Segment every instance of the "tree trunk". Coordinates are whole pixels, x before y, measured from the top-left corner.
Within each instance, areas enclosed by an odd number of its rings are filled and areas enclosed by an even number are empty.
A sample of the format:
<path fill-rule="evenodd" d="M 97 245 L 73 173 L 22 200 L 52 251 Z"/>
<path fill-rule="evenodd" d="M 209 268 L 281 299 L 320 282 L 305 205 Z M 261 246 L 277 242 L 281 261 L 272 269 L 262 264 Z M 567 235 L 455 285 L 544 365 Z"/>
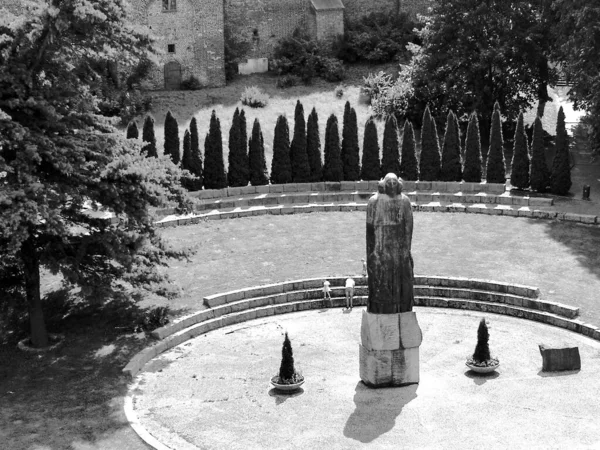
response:
<path fill-rule="evenodd" d="M 30 236 L 27 240 L 23 242 L 21 249 L 21 254 L 24 271 L 26 294 L 28 304 L 30 323 L 31 336 L 30 338 L 32 346 L 38 348 L 47 347 L 49 343 L 48 335 L 45 324 L 42 307 L 40 291 L 40 277 L 39 262 L 33 237 Z"/>

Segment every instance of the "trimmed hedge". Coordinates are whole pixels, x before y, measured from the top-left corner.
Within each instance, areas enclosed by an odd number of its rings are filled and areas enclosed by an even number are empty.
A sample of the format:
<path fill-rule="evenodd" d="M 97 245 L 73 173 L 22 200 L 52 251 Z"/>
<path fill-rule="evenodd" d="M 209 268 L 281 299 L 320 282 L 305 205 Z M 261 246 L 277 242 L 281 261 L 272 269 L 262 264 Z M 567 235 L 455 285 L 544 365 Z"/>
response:
<path fill-rule="evenodd" d="M 428 105 L 424 111 L 423 122 L 421 133 L 421 150 L 419 168 L 419 179 L 423 181 L 436 181 L 440 179 L 441 165 L 441 158 L 438 135 L 436 125 L 430 113 Z"/>
<path fill-rule="evenodd" d="M 400 176 L 403 180 L 412 181 L 417 181 L 419 177 L 419 173 L 418 162 L 416 154 L 416 142 L 412 123 L 406 120 L 404 126 L 402 138 L 400 171 Z"/>
<path fill-rule="evenodd" d="M 307 145 L 306 126 L 303 107 L 299 100 L 296 102 L 295 113 L 294 132 L 290 150 L 290 154 L 292 173 L 292 181 L 295 183 L 305 183 L 310 181 L 310 168 L 307 151 Z"/>
<path fill-rule="evenodd" d="M 144 121 L 142 135 L 142 139 L 144 143 L 142 147 L 142 151 L 145 151 L 147 157 L 156 157 L 158 156 L 157 152 L 154 125 L 154 119 L 148 115 Z"/>
<path fill-rule="evenodd" d="M 555 156 L 553 161 L 551 179 L 551 192 L 558 195 L 567 195 L 572 185 L 571 176 L 571 170 L 569 158 L 569 142 L 565 124 L 565 117 L 562 105 L 558 113 L 556 130 L 555 151 Z"/>
<path fill-rule="evenodd" d="M 370 116 L 365 125 L 363 144 L 363 148 L 361 172 L 361 180 L 375 180 L 379 179 L 381 172 L 381 168 L 379 154 L 379 149 L 377 129 L 373 116 Z"/>
<path fill-rule="evenodd" d="M 385 124 L 382 146 L 381 175 L 383 177 L 389 173 L 393 173 L 400 177 L 400 159 L 398 139 L 398 125 L 395 116 L 392 114 L 387 116 Z"/>
<path fill-rule="evenodd" d="M 530 164 L 528 143 L 527 136 L 525 132 L 523 113 L 520 113 L 518 117 L 517 124 L 515 131 L 512 163 L 510 183 L 513 187 L 523 190 L 529 188 L 529 176 Z"/>
<path fill-rule="evenodd" d="M 533 135 L 531 149 L 530 181 L 531 189 L 541 193 L 542 192 L 546 192 L 550 183 L 550 173 L 547 167 L 545 155 L 544 137 L 544 133 L 541 121 L 538 115 L 535 120 L 533 127 Z"/>
<path fill-rule="evenodd" d="M 341 158 L 341 152 L 337 117 L 333 114 L 331 114 L 327 121 L 325 139 L 324 155 L 323 180 L 326 181 L 343 181 L 343 168 Z"/>
<path fill-rule="evenodd" d="M 169 155 L 174 164 L 179 164 L 180 160 L 180 147 L 179 130 L 177 121 L 171 113 L 172 112 L 168 111 L 165 119 L 164 130 L 164 154 Z"/>
<path fill-rule="evenodd" d="M 466 182 L 474 182 L 479 183 L 482 179 L 482 164 L 481 145 L 478 119 L 476 113 L 472 113 L 467 127 L 467 133 L 465 147 L 465 154 L 463 172 L 463 180 Z"/>
<path fill-rule="evenodd" d="M 249 141 L 249 159 L 250 181 L 251 185 L 254 186 L 266 185 L 269 183 L 265 156 L 264 151 L 264 140 L 258 119 L 254 120 L 251 137 Z"/>
<path fill-rule="evenodd" d="M 506 174 L 505 161 L 503 149 L 503 145 L 502 126 L 500 114 L 500 107 L 497 101 L 494 106 L 490 135 L 490 144 L 487 158 L 486 171 L 486 181 L 489 183 L 506 183 Z"/>
<path fill-rule="evenodd" d="M 342 144 L 341 155 L 343 167 L 344 180 L 349 181 L 356 181 L 360 179 L 359 152 L 360 154 L 358 139 L 357 118 L 355 110 L 351 107 L 349 102 L 346 102 L 345 107 L 344 114 L 342 138 Z"/>
<path fill-rule="evenodd" d="M 310 182 L 317 182 L 322 181 L 323 176 L 323 172 L 321 152 L 321 146 L 318 122 L 318 115 L 314 106 L 308 118 L 307 129 L 307 152 L 310 169 Z"/>
<path fill-rule="evenodd" d="M 280 115 L 277 120 L 274 133 L 273 151 L 273 155 L 270 180 L 272 184 L 283 184 L 292 182 L 292 170 L 290 156 L 289 128 L 286 116 Z"/>
<path fill-rule="evenodd" d="M 442 149 L 441 168 L 440 181 L 462 181 L 462 166 L 460 140 L 460 130 L 457 119 L 454 113 L 450 110 L 447 116 L 446 128 L 444 136 L 444 140 Z"/>
<path fill-rule="evenodd" d="M 205 189 L 221 189 L 227 187 L 227 178 L 225 172 L 224 165 L 222 139 L 221 129 L 219 120 L 216 116 L 215 110 L 213 110 L 211 115 L 209 131 L 205 139 L 205 150 L 204 185 Z"/>

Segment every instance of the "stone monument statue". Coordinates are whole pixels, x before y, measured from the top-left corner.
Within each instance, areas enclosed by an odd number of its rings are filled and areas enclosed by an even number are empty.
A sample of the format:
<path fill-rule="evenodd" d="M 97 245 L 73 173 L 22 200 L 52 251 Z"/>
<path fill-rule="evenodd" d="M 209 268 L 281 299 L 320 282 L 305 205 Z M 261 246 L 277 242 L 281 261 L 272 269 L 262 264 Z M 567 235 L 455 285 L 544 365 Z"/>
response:
<path fill-rule="evenodd" d="M 419 382 L 419 347 L 423 338 L 415 314 L 412 310 L 414 303 L 414 277 L 411 250 L 413 223 L 411 203 L 407 196 L 402 193 L 402 181 L 394 173 L 389 173 L 380 181 L 378 192 L 371 197 L 368 203 L 366 233 L 368 286 L 369 290 L 367 311 L 363 312 L 361 330 L 360 359 L 360 377 L 366 385 L 373 387 L 400 386 Z"/>

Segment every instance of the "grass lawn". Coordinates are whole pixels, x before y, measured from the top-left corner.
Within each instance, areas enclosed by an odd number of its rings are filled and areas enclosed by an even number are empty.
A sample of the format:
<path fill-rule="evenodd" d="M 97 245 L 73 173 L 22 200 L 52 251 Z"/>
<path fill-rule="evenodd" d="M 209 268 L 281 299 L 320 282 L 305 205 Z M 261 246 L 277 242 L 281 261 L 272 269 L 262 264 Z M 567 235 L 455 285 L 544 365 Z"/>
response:
<path fill-rule="evenodd" d="M 0 346 L 0 447 L 13 450 L 36 449 L 146 449 L 125 420 L 122 407 L 127 381 L 120 373 L 127 361 L 149 342 L 117 329 L 109 319 L 97 316 L 65 325 L 66 344 L 55 352 L 41 357 L 23 353 L 12 346 Z M 266 216 L 207 222 L 196 225 L 165 229 L 162 234 L 175 246 L 190 248 L 194 253 L 188 262 L 174 262 L 168 270 L 173 279 L 181 288 L 181 296 L 169 304 L 176 314 L 202 309 L 202 297 L 209 294 L 271 282 L 328 275 L 359 274 L 365 250 L 365 214 L 358 212 L 305 214 L 290 216 Z M 543 298 L 580 306 L 582 320 L 600 325 L 600 308 L 597 297 L 600 287 L 600 228 L 565 223 L 467 214 L 416 213 L 413 249 L 417 274 L 464 276 L 540 286 Z M 161 303 L 149 298 L 145 304 Z"/>

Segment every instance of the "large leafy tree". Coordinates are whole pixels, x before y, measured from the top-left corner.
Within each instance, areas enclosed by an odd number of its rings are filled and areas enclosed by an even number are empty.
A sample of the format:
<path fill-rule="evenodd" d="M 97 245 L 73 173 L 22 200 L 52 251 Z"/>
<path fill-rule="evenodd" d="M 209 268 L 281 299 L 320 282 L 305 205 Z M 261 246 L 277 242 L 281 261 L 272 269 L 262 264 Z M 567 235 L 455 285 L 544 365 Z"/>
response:
<path fill-rule="evenodd" d="M 555 79 L 555 71 L 548 67 L 547 59 L 550 53 L 550 16 L 543 12 L 548 0 L 438 0 L 434 4 L 426 25 L 420 33 L 423 43 L 422 48 L 413 47 L 418 55 L 412 73 L 415 90 L 415 101 L 422 104 L 429 103 L 434 117 L 443 117 L 450 108 L 460 116 L 479 110 L 482 129 L 486 133 L 482 137 L 484 148 L 487 148 L 493 105 L 497 100 L 508 120 L 514 121 L 520 111 L 527 109 L 539 99 L 545 102 L 548 98 L 546 85 Z"/>
<path fill-rule="evenodd" d="M 588 0 L 553 0 L 550 13 L 556 20 L 552 29 L 555 37 L 553 58 L 561 63 L 561 67 L 570 85 L 569 96 L 574 102 L 574 107 L 585 110 L 592 118 L 590 122 L 592 130 L 592 145 L 596 153 L 600 153 L 600 71 L 598 54 L 600 54 L 600 31 L 598 27 L 600 20 L 600 2 Z"/>
<path fill-rule="evenodd" d="M 67 286 L 81 286 L 80 294 L 84 300 L 114 298 L 119 295 L 137 298 L 146 289 L 155 289 L 164 277 L 156 270 L 166 257 L 183 255 L 168 249 L 155 231 L 149 207 L 174 202 L 182 209 L 187 207 L 185 192 L 178 183 L 182 172 L 167 158 L 145 158 L 136 140 L 128 140 L 96 111 L 106 58 L 118 59 L 122 68 L 133 65 L 151 49 L 151 41 L 146 33 L 126 22 L 125 2 L 120 0 L 85 1 L 81 0 L 53 0 L 38 5 L 19 18 L 0 10 L 0 170 L 5 176 L 0 188 L 0 253 L 5 261 L 11 259 L 22 275 L 19 281 L 24 289 L 29 309 L 32 346 L 45 347 L 49 342 L 42 309 L 40 267 L 62 276 Z M 113 224 L 93 212 L 99 208 L 110 211 L 116 219 Z"/>

